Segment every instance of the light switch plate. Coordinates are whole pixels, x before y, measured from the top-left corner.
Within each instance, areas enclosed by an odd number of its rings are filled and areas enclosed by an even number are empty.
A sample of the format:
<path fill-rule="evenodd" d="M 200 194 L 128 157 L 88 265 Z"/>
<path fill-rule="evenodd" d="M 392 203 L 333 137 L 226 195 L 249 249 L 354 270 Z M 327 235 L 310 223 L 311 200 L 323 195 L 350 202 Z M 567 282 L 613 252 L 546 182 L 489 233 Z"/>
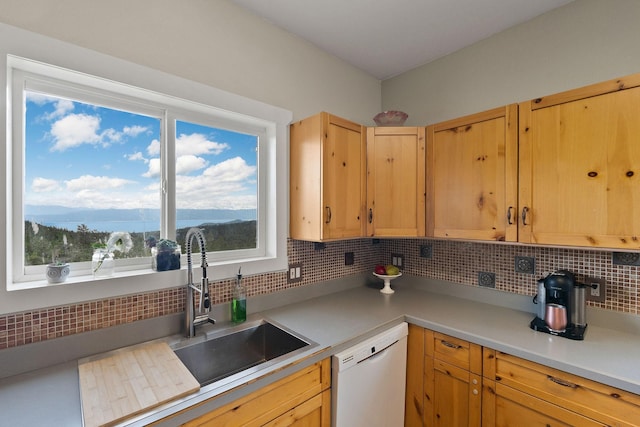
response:
<path fill-rule="evenodd" d="M 289 264 L 289 267 L 287 271 L 287 283 L 292 283 L 301 282 L 303 278 L 302 271 L 302 263 L 291 263 L 293 264 Z"/>

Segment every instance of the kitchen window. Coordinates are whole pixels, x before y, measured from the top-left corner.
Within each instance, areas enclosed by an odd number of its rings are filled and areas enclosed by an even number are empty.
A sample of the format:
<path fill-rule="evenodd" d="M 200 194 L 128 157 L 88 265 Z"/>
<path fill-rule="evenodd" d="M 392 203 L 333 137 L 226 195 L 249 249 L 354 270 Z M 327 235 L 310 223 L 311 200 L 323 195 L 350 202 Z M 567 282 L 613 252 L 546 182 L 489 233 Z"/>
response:
<path fill-rule="evenodd" d="M 104 243 L 112 232 L 127 232 L 134 246 L 125 254 L 116 253 L 114 283 L 136 275 L 136 282 L 146 282 L 142 289 L 176 286 L 182 278 L 174 272 L 151 274 L 151 242 L 169 238 L 183 246 L 187 229 L 196 226 L 215 236 L 206 242 L 211 279 L 232 277 L 239 267 L 247 273 L 284 270 L 286 266 L 286 230 L 282 225 L 282 216 L 286 217 L 286 173 L 277 173 L 278 165 L 286 155 L 285 131 L 288 121 L 275 121 L 217 107 L 214 102 L 206 103 L 26 59 L 8 56 L 8 76 L 9 92 L 7 154 L 7 214 L 9 231 L 7 242 L 7 291 L 75 286 L 93 281 L 91 259 L 93 243 Z M 45 285 L 45 266 L 54 259 L 71 263 L 71 277 L 59 286 Z"/>

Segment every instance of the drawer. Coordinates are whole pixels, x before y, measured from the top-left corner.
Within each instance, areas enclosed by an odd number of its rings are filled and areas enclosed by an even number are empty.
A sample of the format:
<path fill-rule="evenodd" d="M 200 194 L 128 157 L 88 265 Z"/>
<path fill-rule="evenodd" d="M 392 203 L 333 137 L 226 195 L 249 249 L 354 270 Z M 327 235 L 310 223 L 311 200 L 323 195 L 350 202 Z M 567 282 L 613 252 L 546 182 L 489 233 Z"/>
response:
<path fill-rule="evenodd" d="M 482 350 L 481 346 L 447 335 L 435 332 L 433 335 L 433 350 L 434 358 L 469 371 L 479 374 L 482 374 Z"/>
<path fill-rule="evenodd" d="M 199 427 L 250 426 L 262 425 L 275 419 L 285 413 L 294 414 L 306 411 L 307 406 L 316 404 L 318 399 L 309 400 L 330 389 L 331 375 L 331 368 L 330 359 L 327 358 L 251 393 L 183 424 L 184 427 Z M 165 422 L 180 413 L 165 418 L 159 422 Z M 188 412 L 193 408 L 189 408 L 181 412 Z M 306 402 L 308 402 L 300 408 L 293 410 Z M 212 400 L 218 399 L 223 395 L 212 398 Z M 322 398 L 322 402 L 326 402 L 326 398 Z"/>
<path fill-rule="evenodd" d="M 565 409 L 553 404 L 518 391 L 508 387 L 497 384 L 495 402 L 495 426 L 515 426 L 522 425 L 524 419 L 529 426 L 557 426 L 568 427 L 572 426 L 589 427 L 605 427 L 605 424 L 590 419 L 574 412 Z"/>
<path fill-rule="evenodd" d="M 508 386 L 606 424 L 618 426 L 637 426 L 640 419 L 640 396 L 574 375 L 515 357 L 504 353 L 496 352 L 495 361 L 495 377 L 496 383 Z"/>

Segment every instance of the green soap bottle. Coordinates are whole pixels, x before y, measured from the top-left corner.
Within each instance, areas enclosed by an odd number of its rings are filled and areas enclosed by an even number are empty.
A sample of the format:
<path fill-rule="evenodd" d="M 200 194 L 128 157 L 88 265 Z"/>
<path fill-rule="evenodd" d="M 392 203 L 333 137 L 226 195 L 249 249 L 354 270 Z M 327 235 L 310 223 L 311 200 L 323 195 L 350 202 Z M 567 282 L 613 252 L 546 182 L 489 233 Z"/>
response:
<path fill-rule="evenodd" d="M 241 268 L 239 268 L 231 302 L 231 312 L 232 322 L 236 323 L 240 323 L 246 321 L 246 294 L 244 286 L 242 280 Z"/>

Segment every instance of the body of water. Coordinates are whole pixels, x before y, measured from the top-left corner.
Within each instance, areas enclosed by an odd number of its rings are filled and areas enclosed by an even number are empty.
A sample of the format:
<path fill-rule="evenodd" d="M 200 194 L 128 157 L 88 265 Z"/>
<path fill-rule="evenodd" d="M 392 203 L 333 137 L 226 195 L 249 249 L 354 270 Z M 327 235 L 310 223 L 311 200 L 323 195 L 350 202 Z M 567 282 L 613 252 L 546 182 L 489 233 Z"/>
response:
<path fill-rule="evenodd" d="M 42 222 L 34 221 L 42 225 L 70 230 L 71 231 L 77 231 L 78 226 L 82 224 L 86 225 L 90 231 L 109 232 L 118 231 L 135 232 L 139 233 L 148 232 L 159 232 L 160 228 L 160 223 L 153 221 L 85 221 L 79 222 L 75 221 L 59 222 Z M 177 229 L 199 226 L 204 223 L 221 223 L 230 222 L 227 220 L 177 220 Z"/>

